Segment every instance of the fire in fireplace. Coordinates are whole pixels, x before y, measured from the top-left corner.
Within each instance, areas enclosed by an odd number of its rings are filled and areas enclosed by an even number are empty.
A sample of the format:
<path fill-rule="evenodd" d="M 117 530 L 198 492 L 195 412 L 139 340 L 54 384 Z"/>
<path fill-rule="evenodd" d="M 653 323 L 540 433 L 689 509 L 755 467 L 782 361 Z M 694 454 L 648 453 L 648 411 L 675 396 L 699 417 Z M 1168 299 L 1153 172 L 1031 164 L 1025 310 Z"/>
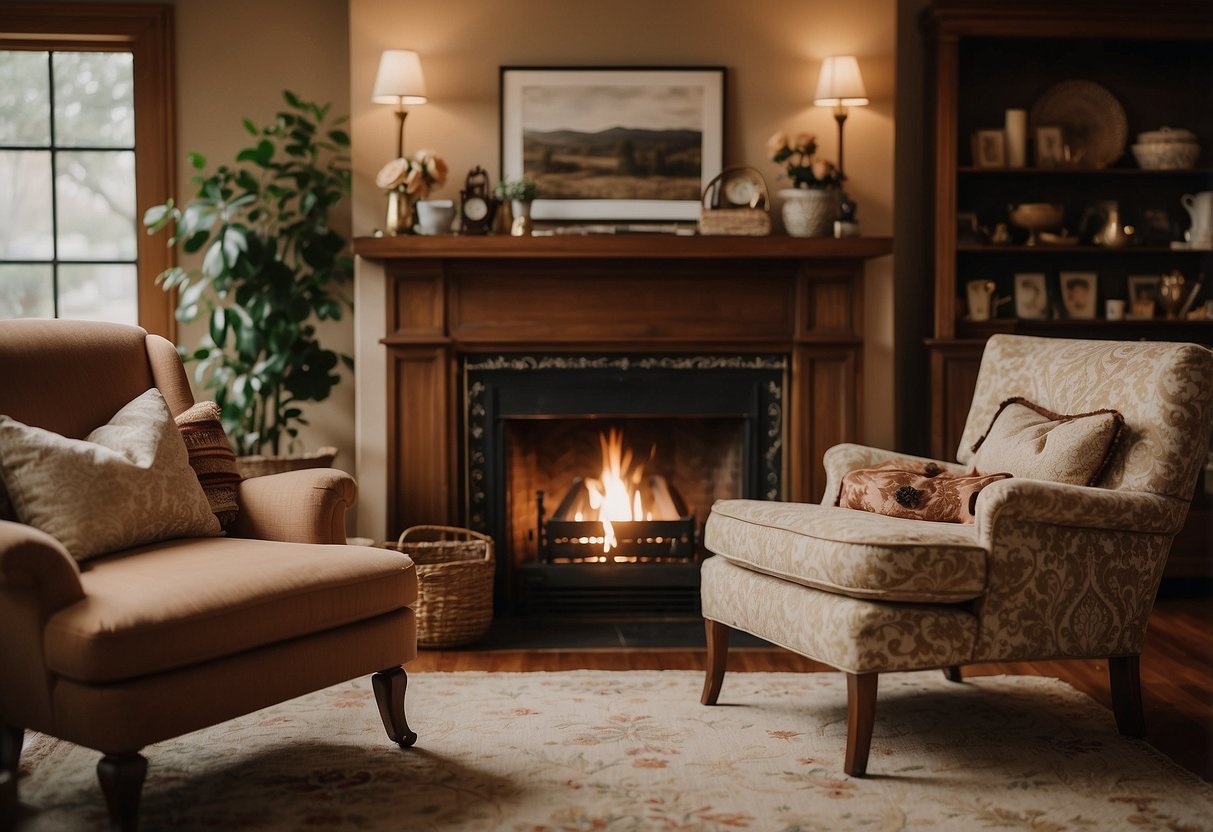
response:
<path fill-rule="evenodd" d="M 703 525 L 715 500 L 739 497 L 776 499 L 782 495 L 785 385 L 789 359 L 782 355 L 514 355 L 470 356 L 463 361 L 463 445 L 465 510 L 470 527 L 490 533 L 497 542 L 496 614 L 579 618 L 690 617 L 698 614 L 698 573 Z"/>
<path fill-rule="evenodd" d="M 626 446 L 622 429 L 613 428 L 599 434 L 602 457 L 601 470 L 597 477 L 575 477 L 551 519 L 545 521 L 544 494 L 539 490 L 536 495 L 541 560 L 552 563 L 634 563 L 684 561 L 696 555 L 697 523 L 676 487 L 660 474 L 645 474 L 645 463 L 657 457 L 657 447 L 653 444 L 646 460 L 639 460 L 633 449 Z"/>

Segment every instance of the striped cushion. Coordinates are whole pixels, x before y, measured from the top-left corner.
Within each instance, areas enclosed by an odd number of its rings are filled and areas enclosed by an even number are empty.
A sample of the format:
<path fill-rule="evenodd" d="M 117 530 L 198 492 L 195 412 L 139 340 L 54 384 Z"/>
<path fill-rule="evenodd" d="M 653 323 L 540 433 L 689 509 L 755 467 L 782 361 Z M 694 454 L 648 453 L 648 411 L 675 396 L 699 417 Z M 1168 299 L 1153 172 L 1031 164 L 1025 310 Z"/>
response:
<path fill-rule="evenodd" d="M 188 450 L 190 464 L 196 474 L 214 513 L 225 531 L 234 521 L 238 512 L 237 492 L 241 477 L 237 471 L 234 452 L 221 424 L 219 406 L 211 400 L 197 403 L 175 418 Z"/>

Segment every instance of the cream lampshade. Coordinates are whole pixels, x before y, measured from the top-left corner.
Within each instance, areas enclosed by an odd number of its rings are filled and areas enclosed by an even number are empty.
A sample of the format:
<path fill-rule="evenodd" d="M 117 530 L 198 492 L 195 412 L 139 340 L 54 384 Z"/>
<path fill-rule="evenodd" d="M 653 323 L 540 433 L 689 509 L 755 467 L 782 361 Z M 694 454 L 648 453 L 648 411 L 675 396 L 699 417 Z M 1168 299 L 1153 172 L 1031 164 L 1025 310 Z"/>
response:
<path fill-rule="evenodd" d="M 418 54 L 411 50 L 386 50 L 382 53 L 372 94 L 372 102 L 397 105 L 396 113 L 399 123 L 397 157 L 403 157 L 403 147 L 404 123 L 407 116 L 405 105 L 425 104 L 427 100 L 425 83 Z"/>
<path fill-rule="evenodd" d="M 869 105 L 869 102 L 856 57 L 852 56 L 830 56 L 823 61 L 814 102 L 818 106 L 834 106 L 834 116 L 838 124 L 838 166 L 840 173 L 843 169 L 843 126 L 848 114 L 848 107 Z"/>

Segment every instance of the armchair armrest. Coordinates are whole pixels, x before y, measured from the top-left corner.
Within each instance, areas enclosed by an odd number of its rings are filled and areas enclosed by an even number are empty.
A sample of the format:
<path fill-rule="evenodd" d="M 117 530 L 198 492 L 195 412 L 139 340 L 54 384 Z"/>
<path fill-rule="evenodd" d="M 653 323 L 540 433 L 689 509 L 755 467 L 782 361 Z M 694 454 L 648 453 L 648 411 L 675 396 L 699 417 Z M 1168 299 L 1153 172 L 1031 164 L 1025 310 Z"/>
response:
<path fill-rule="evenodd" d="M 1118 491 L 1037 480 L 1011 478 L 993 483 L 982 490 L 976 503 L 976 521 L 979 539 L 991 533 L 998 521 L 1006 516 L 1016 519 L 1100 531 L 1104 530 L 1173 536 L 1182 527 L 1189 505 L 1187 501 L 1145 492 Z"/>
<path fill-rule="evenodd" d="M 79 568 L 76 562 L 58 540 L 34 527 L 14 522 L 0 521 L 0 591 L 32 592 L 44 617 L 55 611 L 84 597 Z"/>
<path fill-rule="evenodd" d="M 839 497 L 843 477 L 852 471 L 868 467 L 890 460 L 899 459 L 926 464 L 933 463 L 949 473 L 964 474 L 970 470 L 965 466 L 948 462 L 850 443 L 844 443 L 830 447 L 823 456 L 823 464 L 827 474 L 827 482 L 822 505 L 836 505 Z"/>
<path fill-rule="evenodd" d="M 316 468 L 275 474 L 243 480 L 238 491 L 239 513 L 230 532 L 231 536 L 289 542 L 331 544 L 345 544 L 345 512 L 357 502 L 357 484 L 347 472 L 329 468 Z"/>
<path fill-rule="evenodd" d="M 1116 491 L 1035 480 L 1014 478 L 994 482 L 982 490 L 976 502 L 977 541 L 989 550 L 987 570 L 988 592 L 975 606 L 980 626 L 973 659 L 1006 661 L 1062 657 L 1087 658 L 1137 654 L 1141 651 L 1151 608 L 1174 535 L 1183 522 L 1188 506 L 1187 501 L 1144 492 Z"/>

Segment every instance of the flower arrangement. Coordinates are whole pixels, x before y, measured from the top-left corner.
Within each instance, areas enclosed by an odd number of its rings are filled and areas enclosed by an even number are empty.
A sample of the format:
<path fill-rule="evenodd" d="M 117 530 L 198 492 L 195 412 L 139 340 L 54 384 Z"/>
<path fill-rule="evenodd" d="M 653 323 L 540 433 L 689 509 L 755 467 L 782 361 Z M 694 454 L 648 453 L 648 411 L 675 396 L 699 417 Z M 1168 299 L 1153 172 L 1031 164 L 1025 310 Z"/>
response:
<path fill-rule="evenodd" d="M 389 161 L 378 173 L 375 180 L 377 186 L 388 191 L 399 190 L 413 199 L 426 199 L 434 189 L 441 186 L 447 181 L 448 167 L 444 159 L 433 150 L 425 149 L 418 151 L 412 158 L 400 157 Z"/>
<path fill-rule="evenodd" d="M 813 159 L 817 148 L 816 135 L 805 132 L 797 134 L 794 140 L 781 130 L 770 137 L 766 144 L 772 161 L 786 164 L 787 173 L 795 188 L 825 189 L 839 186 L 845 177 L 830 161 Z"/>

